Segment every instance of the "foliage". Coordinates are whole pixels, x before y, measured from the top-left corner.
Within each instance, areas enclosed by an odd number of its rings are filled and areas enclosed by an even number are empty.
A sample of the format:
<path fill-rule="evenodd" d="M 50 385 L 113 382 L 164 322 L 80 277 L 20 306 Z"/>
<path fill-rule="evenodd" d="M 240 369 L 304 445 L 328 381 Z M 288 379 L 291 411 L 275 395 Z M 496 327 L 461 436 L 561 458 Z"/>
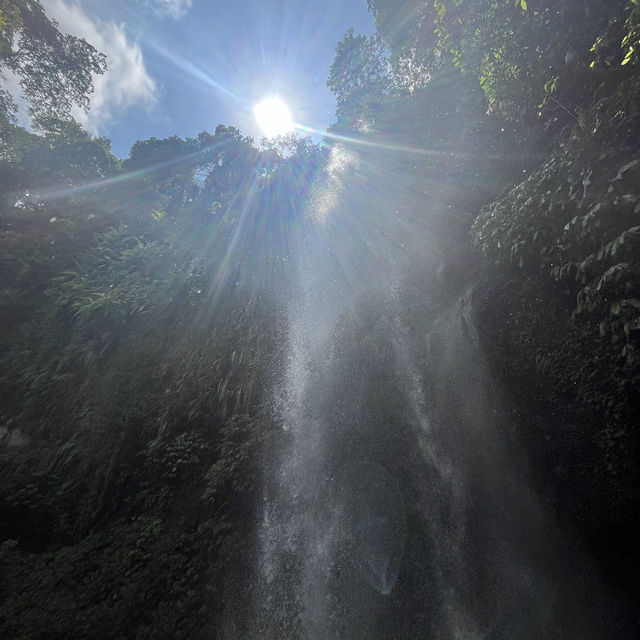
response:
<path fill-rule="evenodd" d="M 0 347 L 2 412 L 0 511 L 3 571 L 15 585 L 10 594 L 3 592 L 0 625 L 3 637 L 84 635 L 99 622 L 103 638 L 131 632 L 140 637 L 209 637 L 227 605 L 224 594 L 247 558 L 255 519 L 257 460 L 273 428 L 263 403 L 270 389 L 267 379 L 277 384 L 284 323 L 276 302 L 277 289 L 287 287 L 289 227 L 301 213 L 306 194 L 284 200 L 279 194 L 286 180 L 317 169 L 324 156 L 308 140 L 291 140 L 295 154 L 284 157 L 279 147 L 259 151 L 235 129 L 219 126 L 214 135 L 204 132 L 195 139 L 151 140 L 137 143 L 123 164 L 111 156 L 107 139 L 93 138 L 71 123 L 52 120 L 45 136 L 31 136 L 12 150 L 3 168 L 6 179 L 1 212 L 3 288 L 0 299 L 5 325 Z M 44 608 L 36 606 L 61 579 L 69 585 Z M 280 249 L 278 257 L 264 251 L 263 242 Z"/>
<path fill-rule="evenodd" d="M 637 533 L 638 476 L 636 466 L 640 445 L 636 422 L 639 403 L 640 371 L 638 324 L 640 316 L 640 267 L 638 247 L 639 184 L 637 143 L 638 119 L 638 76 L 622 77 L 614 92 L 598 94 L 560 145 L 524 180 L 481 211 L 471 228 L 474 243 L 494 267 L 489 273 L 494 282 L 483 304 L 484 335 L 496 369 L 503 373 L 506 386 L 515 394 L 520 433 L 540 474 L 545 493 L 552 496 L 559 514 L 568 514 L 606 559 L 607 571 L 630 572 L 628 557 L 635 557 L 629 542 Z"/>
<path fill-rule="evenodd" d="M 412 61 L 417 84 L 421 75 L 433 75 L 435 69 L 450 60 L 462 73 L 471 75 L 484 91 L 489 111 L 495 111 L 512 125 L 520 139 L 535 145 L 550 134 L 555 135 L 578 118 L 581 111 L 589 106 L 594 89 L 604 81 L 617 82 L 617 78 L 600 74 L 592 56 L 597 49 L 600 60 L 612 60 L 618 68 L 624 57 L 619 26 L 623 24 L 631 3 L 627 0 L 604 3 L 594 0 L 543 1 L 526 3 L 509 0 L 485 0 L 478 2 L 443 0 L 421 3 L 410 0 L 370 0 L 369 5 L 374 13 L 379 31 L 395 52 L 394 64 L 399 65 L 404 60 Z M 632 43 L 634 18 L 629 15 L 625 47 Z"/>
<path fill-rule="evenodd" d="M 447 267 L 460 274 L 468 257 L 461 247 L 468 235 L 482 257 L 479 272 L 484 279 L 479 312 L 481 338 L 504 387 L 514 396 L 515 433 L 524 443 L 538 473 L 539 491 L 556 506 L 559 520 L 577 526 L 605 561 L 626 573 L 637 588 L 637 556 L 628 541 L 638 532 L 637 458 L 640 442 L 635 424 L 639 403 L 640 265 L 638 261 L 638 145 L 640 126 L 637 62 L 638 2 L 626 0 L 604 3 L 588 0 L 539 1 L 369 0 L 376 21 L 379 65 L 369 84 L 355 55 L 350 70 L 364 89 L 354 93 L 353 103 L 340 106 L 334 130 L 385 148 L 402 148 L 406 153 L 397 188 L 406 207 L 447 247 Z M 343 87 L 334 73 L 332 89 L 338 97 L 349 95 L 348 73 Z M 365 151 L 359 151 L 379 177 L 384 174 Z M 617 550 L 605 548 L 608 537 L 621 541 Z M 343 46 L 336 61 L 350 63 Z M 360 52 L 369 39 L 359 38 Z M 426 150 L 434 155 L 418 158 Z"/>
<path fill-rule="evenodd" d="M 337 107 L 337 117 L 344 118 L 358 116 L 365 110 L 371 101 L 380 100 L 385 90 L 385 82 L 386 78 L 385 69 L 386 65 L 383 44 L 377 36 L 366 37 L 361 35 L 356 35 L 353 28 L 350 28 L 336 48 L 336 55 L 332 64 L 327 82 L 328 88 L 336 95 Z"/>
<path fill-rule="evenodd" d="M 637 64 L 640 59 L 640 3 L 636 0 L 631 0 L 631 4 L 632 8 L 625 22 L 625 34 L 621 44 L 624 51 L 624 57 L 620 65 L 624 66 L 628 64 Z"/>
<path fill-rule="evenodd" d="M 106 68 L 106 58 L 85 40 L 58 32 L 56 23 L 47 18 L 39 0 L 2 0 L 0 7 L 0 72 L 7 70 L 17 75 L 22 89 L 29 104 L 29 109 L 37 126 L 46 127 L 46 122 L 51 116 L 69 120 L 72 106 L 76 105 L 88 110 L 89 96 L 93 89 L 92 74 L 102 74 Z M 6 91 L 2 90 L 0 97 L 0 139 L 4 142 L 12 117 L 13 105 Z"/>
<path fill-rule="evenodd" d="M 583 116 L 582 126 L 576 128 L 568 143 L 502 199 L 487 206 L 473 225 L 474 240 L 485 255 L 499 264 L 511 264 L 530 273 L 541 272 L 567 284 L 576 296 L 575 314 L 589 314 L 599 325 L 602 333 L 611 335 L 613 345 L 634 371 L 638 366 L 635 298 L 640 294 L 638 251 L 638 218 L 640 195 L 637 188 L 639 163 L 633 143 L 625 136 L 631 127 L 635 127 L 639 116 L 636 103 L 629 98 L 637 91 L 637 81 L 630 81 L 621 87 L 617 95 L 606 101 L 609 114 L 615 114 L 613 118 L 604 113 L 601 102 Z"/>
<path fill-rule="evenodd" d="M 341 173 L 347 187 L 340 214 L 362 234 L 364 212 L 383 221 L 371 248 L 394 270 L 395 244 L 409 226 L 434 255 L 416 257 L 399 309 L 366 300 L 337 330 L 335 381 L 318 372 L 336 441 L 326 468 L 338 471 L 355 452 L 379 460 L 411 486 L 408 460 L 419 453 L 408 425 L 394 353 L 395 317 L 404 313 L 405 332 L 420 337 L 443 306 L 456 296 L 460 281 L 484 277 L 478 325 L 493 366 L 515 399 L 515 425 L 562 520 L 572 520 L 594 542 L 604 530 L 637 532 L 638 384 L 640 380 L 640 293 L 638 13 L 638 1 L 370 0 L 378 32 L 369 38 L 349 30 L 338 46 L 327 84 L 336 96 L 338 121 L 331 131 L 366 144 L 317 146 L 295 136 L 255 144 L 234 127 L 219 125 L 213 134 L 137 141 L 123 162 L 112 156 L 108 139 L 93 137 L 67 118 L 74 103 L 86 107 L 93 74 L 104 70 L 104 59 L 86 42 L 60 34 L 35 0 L 0 0 L 0 67 L 19 74 L 39 128 L 38 136 L 14 126 L 10 95 L 0 92 L 1 161 L 0 246 L 2 335 L 0 339 L 0 567 L 6 578 L 1 588 L 0 631 L 4 637 L 225 637 L 224 607 L 243 607 L 228 594 L 251 593 L 246 564 L 255 541 L 263 457 L 283 436 L 271 415 L 270 390 L 281 383 L 287 344 L 282 298 L 288 297 L 314 179 L 340 155 L 358 158 Z M 478 267 L 467 246 L 469 232 L 484 261 Z M 454 275 L 432 275 L 440 258 Z M 367 409 L 341 397 L 349 387 Z M 366 439 L 368 424 L 376 425 L 376 439 Z M 433 403 L 443 402 L 443 391 L 433 388 Z M 469 277 L 469 262 L 481 273 Z"/>

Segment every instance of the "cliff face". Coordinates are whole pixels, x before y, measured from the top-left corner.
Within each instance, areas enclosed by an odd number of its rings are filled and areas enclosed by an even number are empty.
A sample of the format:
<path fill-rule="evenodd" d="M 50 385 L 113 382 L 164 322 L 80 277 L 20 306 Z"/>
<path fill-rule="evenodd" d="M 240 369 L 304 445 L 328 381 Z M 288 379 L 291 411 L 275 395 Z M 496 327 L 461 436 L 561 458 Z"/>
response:
<path fill-rule="evenodd" d="M 254 173 L 257 151 L 222 127 L 218 142 L 234 139 L 227 165 L 214 155 L 209 184 L 183 179 L 171 169 L 154 187 L 143 180 L 93 198 L 16 204 L 23 168 L 11 165 L 14 187 L 0 198 L 3 286 L 0 292 L 0 446 L 0 635 L 9 638 L 211 638 L 266 637 L 433 637 L 603 638 L 585 611 L 602 619 L 613 637 L 637 637 L 637 616 L 616 635 L 594 589 L 590 600 L 580 597 L 602 572 L 627 603 L 640 591 L 640 473 L 640 87 L 632 56 L 621 72 L 617 61 L 593 73 L 586 62 L 563 94 L 541 88 L 547 104 L 562 114 L 537 149 L 522 148 L 545 126 L 540 118 L 508 134 L 496 112 L 489 119 L 477 77 L 456 73 L 415 94 L 379 95 L 356 144 L 346 142 L 276 160 L 271 171 Z M 519 60 L 547 75 L 549 67 L 507 32 Z M 263 198 L 239 214 L 235 202 L 255 189 Z M 524 72 L 505 96 L 522 96 L 530 77 Z M 563 78 L 570 75 L 568 48 L 558 47 Z M 575 542 L 575 557 L 557 573 L 565 552 Z M 62 179 L 33 161 L 53 186 Z M 306 287 L 299 288 L 299 261 L 306 265 Z M 300 317 L 300 300 L 315 301 Z M 54 150 L 51 165 L 67 167 Z M 274 572 L 265 549 L 281 563 Z M 140 144 L 161 150 L 162 140 Z"/>
<path fill-rule="evenodd" d="M 560 518 L 583 532 L 609 572 L 638 588 L 638 554 L 634 543 L 640 532 L 638 517 L 640 433 L 637 428 L 640 403 L 640 123 L 639 101 L 640 83 L 632 77 L 597 94 L 590 109 L 577 115 L 571 131 L 539 167 L 501 198 L 483 208 L 473 224 L 470 236 L 486 261 L 483 286 L 477 291 L 478 322 L 495 370 L 513 394 L 518 437 L 524 441 L 537 470 L 540 486 Z"/>

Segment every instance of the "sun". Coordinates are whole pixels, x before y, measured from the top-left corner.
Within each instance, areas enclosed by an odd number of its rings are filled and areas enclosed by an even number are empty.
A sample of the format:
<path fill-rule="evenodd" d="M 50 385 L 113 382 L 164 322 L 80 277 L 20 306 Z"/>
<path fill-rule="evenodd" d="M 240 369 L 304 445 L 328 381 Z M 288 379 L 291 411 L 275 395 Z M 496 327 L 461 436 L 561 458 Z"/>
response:
<path fill-rule="evenodd" d="M 263 100 L 256 105 L 253 110 L 257 123 L 265 135 L 269 138 L 286 134 L 294 130 L 295 126 L 290 112 L 286 104 L 278 97 L 274 96 Z"/>

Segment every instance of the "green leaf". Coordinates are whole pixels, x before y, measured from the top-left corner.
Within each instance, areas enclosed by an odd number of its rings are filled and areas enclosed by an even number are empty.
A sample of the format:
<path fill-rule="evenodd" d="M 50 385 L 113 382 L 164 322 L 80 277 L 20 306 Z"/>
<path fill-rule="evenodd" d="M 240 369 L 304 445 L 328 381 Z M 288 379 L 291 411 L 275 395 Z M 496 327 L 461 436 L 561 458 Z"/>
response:
<path fill-rule="evenodd" d="M 527 5 L 526 0 L 520 0 L 520 5 L 523 11 L 527 11 Z"/>

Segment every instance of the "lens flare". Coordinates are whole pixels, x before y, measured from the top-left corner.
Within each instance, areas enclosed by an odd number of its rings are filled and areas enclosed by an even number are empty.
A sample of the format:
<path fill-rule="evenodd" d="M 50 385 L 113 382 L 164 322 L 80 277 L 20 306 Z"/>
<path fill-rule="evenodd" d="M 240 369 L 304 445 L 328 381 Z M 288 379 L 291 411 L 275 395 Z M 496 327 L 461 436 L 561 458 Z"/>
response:
<path fill-rule="evenodd" d="M 290 111 L 284 102 L 279 97 L 271 97 L 263 100 L 254 107 L 254 115 L 259 126 L 266 136 L 270 138 L 286 134 L 294 130 L 294 125 Z"/>

